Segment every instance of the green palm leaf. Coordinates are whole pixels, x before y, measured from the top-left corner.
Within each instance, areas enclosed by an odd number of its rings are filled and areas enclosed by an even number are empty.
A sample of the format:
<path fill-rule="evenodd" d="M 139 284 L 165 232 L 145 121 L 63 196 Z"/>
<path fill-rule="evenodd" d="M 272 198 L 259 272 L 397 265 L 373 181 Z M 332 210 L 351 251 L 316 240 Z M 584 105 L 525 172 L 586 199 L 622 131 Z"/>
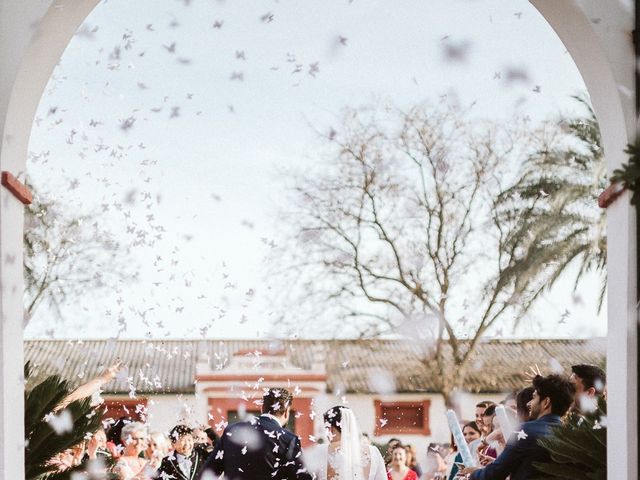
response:
<path fill-rule="evenodd" d="M 577 98 L 586 107 L 587 115 L 580 118 L 559 121 L 563 135 L 555 134 L 543 140 L 541 145 L 528 156 L 514 185 L 499 196 L 496 216 L 503 224 L 512 226 L 511 234 L 504 244 L 507 249 L 521 249 L 528 252 L 530 261 L 521 263 L 518 268 L 508 273 L 514 277 L 547 268 L 550 274 L 547 288 L 553 285 L 570 263 L 578 262 L 575 284 L 588 272 L 593 270 L 603 272 L 606 265 L 606 226 L 605 211 L 597 207 L 597 198 L 607 185 L 606 171 L 599 129 L 593 111 L 584 99 Z M 606 287 L 606 278 L 602 274 L 602 293 Z M 598 305 L 602 307 L 603 294 Z"/>
<path fill-rule="evenodd" d="M 551 437 L 539 439 L 538 443 L 548 451 L 550 456 L 550 461 L 543 463 L 533 463 L 536 468 L 549 476 L 543 478 L 558 479 L 570 479 L 586 478 L 592 480 L 606 480 L 607 473 L 606 429 L 599 424 L 606 415 L 606 402 L 600 398 L 596 411 L 582 416 L 575 414 L 570 415 L 565 424 L 553 428 Z"/>
<path fill-rule="evenodd" d="M 87 435 L 95 433 L 101 425 L 101 417 L 89 399 L 76 400 L 64 408 L 70 418 L 71 431 L 56 431 L 46 417 L 73 391 L 70 384 L 57 375 L 52 375 L 25 392 L 25 480 L 60 480 L 70 478 L 71 471 L 63 472 L 55 472 L 55 468 L 50 465 L 51 460 L 64 451 L 80 443 L 86 439 Z M 25 375 L 28 380 L 30 373 L 30 367 L 25 365 Z"/>

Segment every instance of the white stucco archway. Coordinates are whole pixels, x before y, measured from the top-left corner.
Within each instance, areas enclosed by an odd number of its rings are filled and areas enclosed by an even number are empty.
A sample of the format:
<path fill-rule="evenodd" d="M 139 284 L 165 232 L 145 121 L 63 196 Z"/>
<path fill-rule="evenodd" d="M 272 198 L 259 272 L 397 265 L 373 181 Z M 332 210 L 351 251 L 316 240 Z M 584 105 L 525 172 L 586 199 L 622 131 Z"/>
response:
<path fill-rule="evenodd" d="M 0 131 L 2 135 L 0 150 L 0 168 L 22 179 L 25 170 L 29 137 L 34 116 L 45 86 L 56 64 L 74 33 L 99 0 L 0 0 Z M 601 129 L 609 171 L 626 161 L 623 149 L 635 136 L 636 127 L 634 82 L 635 58 L 631 37 L 635 16 L 618 0 L 531 0 L 534 5 L 556 31 L 575 61 L 585 80 Z M 608 211 L 609 322 L 608 359 L 609 395 L 609 479 L 632 480 L 638 477 L 637 338 L 636 288 L 637 284 L 636 231 L 635 213 L 629 203 L 629 194 L 624 194 Z M 24 478 L 23 459 L 23 388 L 21 380 L 23 364 L 22 339 L 22 254 L 23 206 L 6 188 L 0 190 L 0 462 L 0 480 Z"/>
<path fill-rule="evenodd" d="M 2 134 L 0 146 L 0 169 L 23 179 L 31 126 L 39 102 L 46 84 L 69 41 L 78 27 L 99 1 L 95 0 L 18 1 L 2 0 L 0 4 L 0 130 Z M 23 356 L 23 312 L 22 307 L 23 283 L 22 260 L 23 206 L 5 187 L 0 192 L 0 290 L 0 479 L 24 479 L 24 439 Z"/>
<path fill-rule="evenodd" d="M 624 150 L 628 143 L 633 143 L 637 126 L 635 107 L 635 72 L 636 62 L 631 33 L 635 27 L 633 13 L 625 9 L 624 2 L 608 1 L 577 2 L 549 0 L 532 0 L 532 4 L 538 9 L 554 29 L 567 48 L 581 73 L 589 92 L 600 127 L 609 173 L 627 160 Z M 625 195 L 607 209 L 608 314 L 607 381 L 610 394 L 608 398 L 608 453 L 608 478 L 638 479 L 638 341 L 637 288 L 636 213 L 629 203 L 629 196 Z"/>

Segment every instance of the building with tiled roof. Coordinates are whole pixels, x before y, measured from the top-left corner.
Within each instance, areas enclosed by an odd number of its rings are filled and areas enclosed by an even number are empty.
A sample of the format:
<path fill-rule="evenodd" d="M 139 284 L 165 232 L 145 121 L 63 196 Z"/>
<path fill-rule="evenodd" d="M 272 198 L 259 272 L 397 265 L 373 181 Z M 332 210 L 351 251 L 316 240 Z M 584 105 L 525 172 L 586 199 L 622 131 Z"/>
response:
<path fill-rule="evenodd" d="M 438 391 L 431 359 L 433 346 L 424 341 L 412 342 L 405 340 L 49 340 L 25 341 L 25 358 L 32 363 L 35 378 L 57 373 L 77 384 L 86 382 L 120 359 L 127 367 L 116 380 L 105 386 L 104 396 L 109 416 L 145 417 L 152 428 L 167 429 L 184 418 L 219 427 L 250 412 L 258 412 L 262 388 L 268 386 L 287 386 L 297 394 L 293 407 L 296 413 L 293 426 L 306 446 L 322 434 L 321 413 L 333 405 L 347 403 L 356 411 L 363 430 L 377 441 L 384 441 L 391 436 L 399 436 L 426 452 L 429 441 L 445 442 L 449 439 L 444 402 Z M 473 419 L 474 406 L 480 399 L 501 400 L 505 394 L 527 385 L 522 373 L 534 364 L 547 371 L 568 371 L 572 364 L 587 363 L 605 366 L 605 339 L 585 340 L 494 340 L 481 343 L 472 358 L 460 403 L 462 415 Z"/>

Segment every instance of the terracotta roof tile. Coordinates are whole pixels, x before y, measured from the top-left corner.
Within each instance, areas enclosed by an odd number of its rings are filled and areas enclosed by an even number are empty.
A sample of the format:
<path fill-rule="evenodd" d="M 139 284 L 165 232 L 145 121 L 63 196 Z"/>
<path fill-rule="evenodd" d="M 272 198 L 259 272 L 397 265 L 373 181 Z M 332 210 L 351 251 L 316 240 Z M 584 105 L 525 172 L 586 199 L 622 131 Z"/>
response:
<path fill-rule="evenodd" d="M 433 350 L 428 344 L 401 340 L 307 340 L 285 341 L 250 340 L 119 340 L 30 340 L 25 342 L 25 357 L 34 367 L 34 375 L 38 377 L 57 372 L 77 385 L 83 383 L 120 358 L 128 368 L 128 380 L 122 378 L 106 386 L 109 393 L 128 393 L 130 389 L 129 380 L 139 394 L 162 393 L 194 393 L 195 364 L 198 357 L 207 356 L 211 358 L 210 365 L 212 369 L 223 365 L 234 353 L 258 351 L 280 355 L 285 354 L 290 364 L 305 369 L 311 369 L 314 363 L 324 363 L 327 375 L 327 391 L 339 393 L 372 393 L 387 389 L 399 392 L 437 392 L 433 366 L 430 360 Z M 590 340 L 494 340 L 481 343 L 472 357 L 464 389 L 474 393 L 483 393 L 507 391 L 521 388 L 526 382 L 522 374 L 530 365 L 537 364 L 544 371 L 550 372 L 559 368 L 569 369 L 571 364 L 586 363 L 605 365 L 606 339 L 599 338 Z"/>

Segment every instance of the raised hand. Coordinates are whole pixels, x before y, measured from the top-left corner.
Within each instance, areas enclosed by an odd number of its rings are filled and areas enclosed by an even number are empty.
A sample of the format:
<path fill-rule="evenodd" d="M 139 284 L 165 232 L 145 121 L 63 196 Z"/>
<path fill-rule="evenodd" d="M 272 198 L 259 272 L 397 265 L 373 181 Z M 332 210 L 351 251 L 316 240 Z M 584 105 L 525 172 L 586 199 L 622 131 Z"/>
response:
<path fill-rule="evenodd" d="M 542 374 L 537 364 L 536 364 L 529 366 L 528 370 L 527 370 L 522 374 L 526 377 L 531 380 L 537 376 L 542 376 Z"/>

